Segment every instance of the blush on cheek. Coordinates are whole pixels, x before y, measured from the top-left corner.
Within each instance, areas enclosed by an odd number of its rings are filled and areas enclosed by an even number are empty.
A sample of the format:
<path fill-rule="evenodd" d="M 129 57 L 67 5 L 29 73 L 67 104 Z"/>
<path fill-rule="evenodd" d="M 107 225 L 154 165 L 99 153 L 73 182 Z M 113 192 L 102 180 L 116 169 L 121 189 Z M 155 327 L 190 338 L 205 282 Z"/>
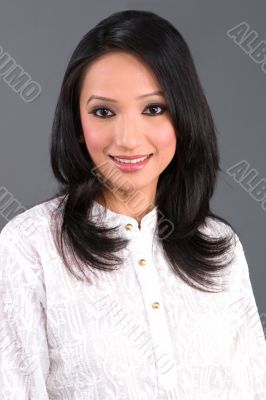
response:
<path fill-rule="evenodd" d="M 162 127 L 162 128 L 158 134 L 157 138 L 157 142 L 158 146 L 164 148 L 162 147 L 175 146 L 176 144 L 176 136 L 173 127 Z"/>
<path fill-rule="evenodd" d="M 99 133 L 99 132 L 94 131 L 91 129 L 83 129 L 84 136 L 86 144 L 88 148 L 95 151 L 99 151 L 103 149 L 104 145 L 104 143 L 103 139 Z"/>

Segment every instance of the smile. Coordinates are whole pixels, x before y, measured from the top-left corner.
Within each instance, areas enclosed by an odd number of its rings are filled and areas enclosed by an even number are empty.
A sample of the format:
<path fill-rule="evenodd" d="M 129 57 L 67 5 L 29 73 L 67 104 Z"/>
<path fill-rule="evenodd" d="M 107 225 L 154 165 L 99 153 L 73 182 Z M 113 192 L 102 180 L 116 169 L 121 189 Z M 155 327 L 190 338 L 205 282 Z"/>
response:
<path fill-rule="evenodd" d="M 113 159 L 118 161 L 122 163 L 137 163 L 145 160 L 152 155 L 148 155 L 146 156 L 134 159 L 128 159 L 124 158 L 122 159 L 118 157 L 111 156 Z"/>
<path fill-rule="evenodd" d="M 136 171 L 144 167 L 149 161 L 153 154 L 150 154 L 150 155 L 143 157 L 135 159 L 121 159 L 116 157 L 110 156 L 111 160 L 112 159 L 116 166 L 117 166 L 121 169 L 119 170 L 130 172 Z"/>

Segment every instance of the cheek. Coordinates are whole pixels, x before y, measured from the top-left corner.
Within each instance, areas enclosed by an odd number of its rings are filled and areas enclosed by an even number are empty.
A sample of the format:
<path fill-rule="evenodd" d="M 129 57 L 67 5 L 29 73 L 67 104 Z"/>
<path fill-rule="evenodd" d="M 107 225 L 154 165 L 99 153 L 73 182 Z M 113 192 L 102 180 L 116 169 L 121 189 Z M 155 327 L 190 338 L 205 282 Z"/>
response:
<path fill-rule="evenodd" d="M 85 140 L 88 150 L 96 151 L 100 151 L 105 145 L 105 144 L 101 137 L 94 130 L 90 129 L 89 129 L 84 132 L 84 136 Z"/>
<path fill-rule="evenodd" d="M 156 144 L 158 148 L 167 150 L 167 148 L 172 148 L 174 151 L 176 144 L 176 136 L 174 128 L 170 123 L 166 123 L 168 124 L 163 124 L 158 128 L 156 136 Z"/>
<path fill-rule="evenodd" d="M 96 151 L 101 151 L 108 143 L 108 139 L 106 135 L 99 128 L 92 124 L 89 124 L 81 120 L 84 138 L 86 143 L 86 145 L 89 151 L 98 152 Z"/>

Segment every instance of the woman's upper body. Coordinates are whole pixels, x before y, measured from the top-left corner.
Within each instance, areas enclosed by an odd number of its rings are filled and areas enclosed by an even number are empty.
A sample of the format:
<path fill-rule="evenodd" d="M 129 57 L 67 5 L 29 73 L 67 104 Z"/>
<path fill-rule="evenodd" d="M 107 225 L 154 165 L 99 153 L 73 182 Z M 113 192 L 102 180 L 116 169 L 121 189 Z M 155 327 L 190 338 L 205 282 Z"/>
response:
<path fill-rule="evenodd" d="M 63 257 L 53 239 L 57 228 L 50 217 L 58 202 L 55 198 L 38 205 L 17 216 L 6 225 L 0 234 L 0 301 L 1 399 L 82 400 L 180 399 L 185 400 L 261 400 L 266 397 L 266 344 L 249 277 L 248 268 L 241 243 L 236 236 L 235 258 L 225 270 L 229 273 L 216 277 L 222 265 L 216 263 L 216 256 L 228 256 L 229 228 L 210 212 L 209 201 L 213 194 L 219 169 L 219 155 L 214 122 L 188 47 L 182 36 L 170 22 L 149 11 L 126 10 L 113 14 L 100 22 L 83 37 L 72 54 L 64 76 L 55 112 L 51 141 L 51 164 L 54 175 L 60 185 L 60 194 L 68 194 L 61 234 L 69 239 L 71 251 Z M 202 292 L 179 278 L 178 270 L 194 281 L 206 283 L 211 274 L 227 289 L 219 293 Z M 103 271 L 102 259 L 115 260 L 116 249 L 120 251 L 123 262 L 120 268 L 113 271 Z M 89 265 L 90 283 L 75 278 L 76 258 L 84 261 L 82 272 Z M 165 238 L 157 220 L 159 212 L 173 229 Z M 119 226 L 115 238 L 106 237 L 101 221 L 110 227 Z M 108 208 L 95 201 L 100 194 L 107 200 Z M 143 201 L 158 207 L 142 210 Z M 92 209 L 93 224 L 86 220 Z"/>
<path fill-rule="evenodd" d="M 33 207 L 12 219 L 0 233 L 0 302 L 1 328 L 0 332 L 1 354 L 1 399 L 39 400 L 154 399 L 212 400 L 216 398 L 227 400 L 262 400 L 266 398 L 266 343 L 249 276 L 248 267 L 241 243 L 236 236 L 235 258 L 223 278 L 227 289 L 220 293 L 205 293 L 189 286 L 174 273 L 163 255 L 162 249 L 155 235 L 156 207 L 142 218 L 140 230 L 136 219 L 109 210 L 103 215 L 104 207 L 95 201 L 92 216 L 97 221 L 101 220 L 109 226 L 119 225 L 121 236 L 130 239 L 129 244 L 121 253 L 125 260 L 121 268 L 113 272 L 97 271 L 90 284 L 79 281 L 68 272 L 61 260 L 52 239 L 51 211 L 57 206 L 58 197 Z M 226 226 L 209 218 L 203 228 L 210 236 L 224 233 Z"/>

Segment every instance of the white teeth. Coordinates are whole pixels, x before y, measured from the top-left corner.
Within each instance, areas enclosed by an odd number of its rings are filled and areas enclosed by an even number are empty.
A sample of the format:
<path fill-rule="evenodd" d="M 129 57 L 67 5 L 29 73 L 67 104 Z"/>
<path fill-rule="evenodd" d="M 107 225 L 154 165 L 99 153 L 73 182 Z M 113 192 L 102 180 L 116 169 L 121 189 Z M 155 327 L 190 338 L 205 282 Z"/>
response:
<path fill-rule="evenodd" d="M 145 156 L 147 157 L 144 157 L 136 159 L 130 160 L 124 159 L 120 159 L 116 157 L 112 157 L 116 160 L 122 163 L 137 163 L 143 161 L 149 157 L 150 156 Z"/>

